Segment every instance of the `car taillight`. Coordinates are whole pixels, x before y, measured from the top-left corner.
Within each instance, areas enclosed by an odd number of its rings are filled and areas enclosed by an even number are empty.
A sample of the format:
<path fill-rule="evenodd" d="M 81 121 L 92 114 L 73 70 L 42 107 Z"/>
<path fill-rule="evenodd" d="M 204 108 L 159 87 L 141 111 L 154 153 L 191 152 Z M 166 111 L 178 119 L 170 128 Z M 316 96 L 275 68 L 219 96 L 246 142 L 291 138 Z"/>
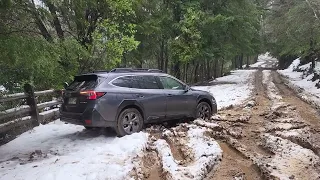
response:
<path fill-rule="evenodd" d="M 88 97 L 86 98 L 90 100 L 95 100 L 103 96 L 104 94 L 105 96 L 105 92 L 88 91 L 81 91 L 80 94 Z"/>

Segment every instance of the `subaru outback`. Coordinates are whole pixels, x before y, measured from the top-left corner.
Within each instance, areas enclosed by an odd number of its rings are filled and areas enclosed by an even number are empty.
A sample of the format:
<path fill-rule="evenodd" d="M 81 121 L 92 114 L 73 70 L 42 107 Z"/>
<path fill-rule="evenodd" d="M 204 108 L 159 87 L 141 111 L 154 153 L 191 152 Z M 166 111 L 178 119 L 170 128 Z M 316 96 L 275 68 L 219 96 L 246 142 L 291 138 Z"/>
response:
<path fill-rule="evenodd" d="M 153 69 L 116 68 L 108 72 L 96 72 L 75 76 L 73 81 L 70 85 L 66 86 L 63 95 L 63 102 L 60 108 L 60 120 L 72 124 L 82 125 L 88 129 L 96 127 L 111 127 L 117 132 L 118 136 L 128 135 L 140 131 L 146 123 L 160 122 L 185 118 L 196 118 L 209 119 L 213 113 L 217 113 L 217 105 L 214 97 L 208 92 L 193 89 L 178 79 L 163 72 L 161 70 Z"/>

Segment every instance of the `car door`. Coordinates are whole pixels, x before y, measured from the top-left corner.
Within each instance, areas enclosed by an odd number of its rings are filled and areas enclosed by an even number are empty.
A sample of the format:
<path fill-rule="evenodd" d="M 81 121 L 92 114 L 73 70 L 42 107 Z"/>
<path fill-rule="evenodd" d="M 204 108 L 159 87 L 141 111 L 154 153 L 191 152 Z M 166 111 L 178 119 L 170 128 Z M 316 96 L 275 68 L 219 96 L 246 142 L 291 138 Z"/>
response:
<path fill-rule="evenodd" d="M 142 105 L 145 115 L 147 121 L 153 121 L 161 119 L 164 119 L 166 114 L 166 102 L 165 95 L 162 89 L 161 90 L 161 86 L 155 77 L 156 76 L 150 75 L 137 75 L 133 76 L 134 80 L 137 84 L 138 89 L 135 90 L 136 94 L 135 94 L 137 102 Z"/>
<path fill-rule="evenodd" d="M 163 87 L 165 95 L 166 95 L 166 117 L 170 119 L 186 117 L 191 116 L 192 112 L 190 104 L 191 99 L 192 101 L 192 95 L 190 91 L 185 90 L 185 85 L 176 79 L 170 76 L 159 76 L 159 79 Z"/>

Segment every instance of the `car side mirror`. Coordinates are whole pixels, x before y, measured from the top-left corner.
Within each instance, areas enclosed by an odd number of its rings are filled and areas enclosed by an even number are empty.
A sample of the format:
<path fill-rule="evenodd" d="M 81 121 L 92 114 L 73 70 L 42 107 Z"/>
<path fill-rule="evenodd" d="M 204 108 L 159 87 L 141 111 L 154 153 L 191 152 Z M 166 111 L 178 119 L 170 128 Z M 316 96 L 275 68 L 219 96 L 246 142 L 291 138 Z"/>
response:
<path fill-rule="evenodd" d="M 70 85 L 66 82 L 64 82 L 63 87 L 64 85 L 64 89 L 65 89 Z"/>
<path fill-rule="evenodd" d="M 187 92 L 190 90 L 190 87 L 187 85 L 184 86 L 184 91 Z"/>

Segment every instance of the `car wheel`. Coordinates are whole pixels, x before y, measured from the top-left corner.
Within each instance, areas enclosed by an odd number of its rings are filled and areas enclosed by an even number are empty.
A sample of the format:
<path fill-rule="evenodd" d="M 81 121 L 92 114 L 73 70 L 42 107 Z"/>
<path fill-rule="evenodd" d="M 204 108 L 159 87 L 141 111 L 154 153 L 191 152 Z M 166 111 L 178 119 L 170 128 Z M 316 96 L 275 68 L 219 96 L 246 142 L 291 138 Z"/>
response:
<path fill-rule="evenodd" d="M 120 113 L 120 114 L 117 121 L 117 127 L 116 129 L 118 136 L 123 136 L 128 135 L 141 131 L 143 126 L 143 118 L 141 114 L 137 109 L 133 108 L 129 108 L 124 110 Z"/>
<path fill-rule="evenodd" d="M 197 118 L 206 119 L 204 120 L 210 119 L 211 115 L 212 115 L 212 111 L 210 106 L 209 104 L 205 102 L 202 102 L 198 104 L 197 107 L 196 114 Z"/>

